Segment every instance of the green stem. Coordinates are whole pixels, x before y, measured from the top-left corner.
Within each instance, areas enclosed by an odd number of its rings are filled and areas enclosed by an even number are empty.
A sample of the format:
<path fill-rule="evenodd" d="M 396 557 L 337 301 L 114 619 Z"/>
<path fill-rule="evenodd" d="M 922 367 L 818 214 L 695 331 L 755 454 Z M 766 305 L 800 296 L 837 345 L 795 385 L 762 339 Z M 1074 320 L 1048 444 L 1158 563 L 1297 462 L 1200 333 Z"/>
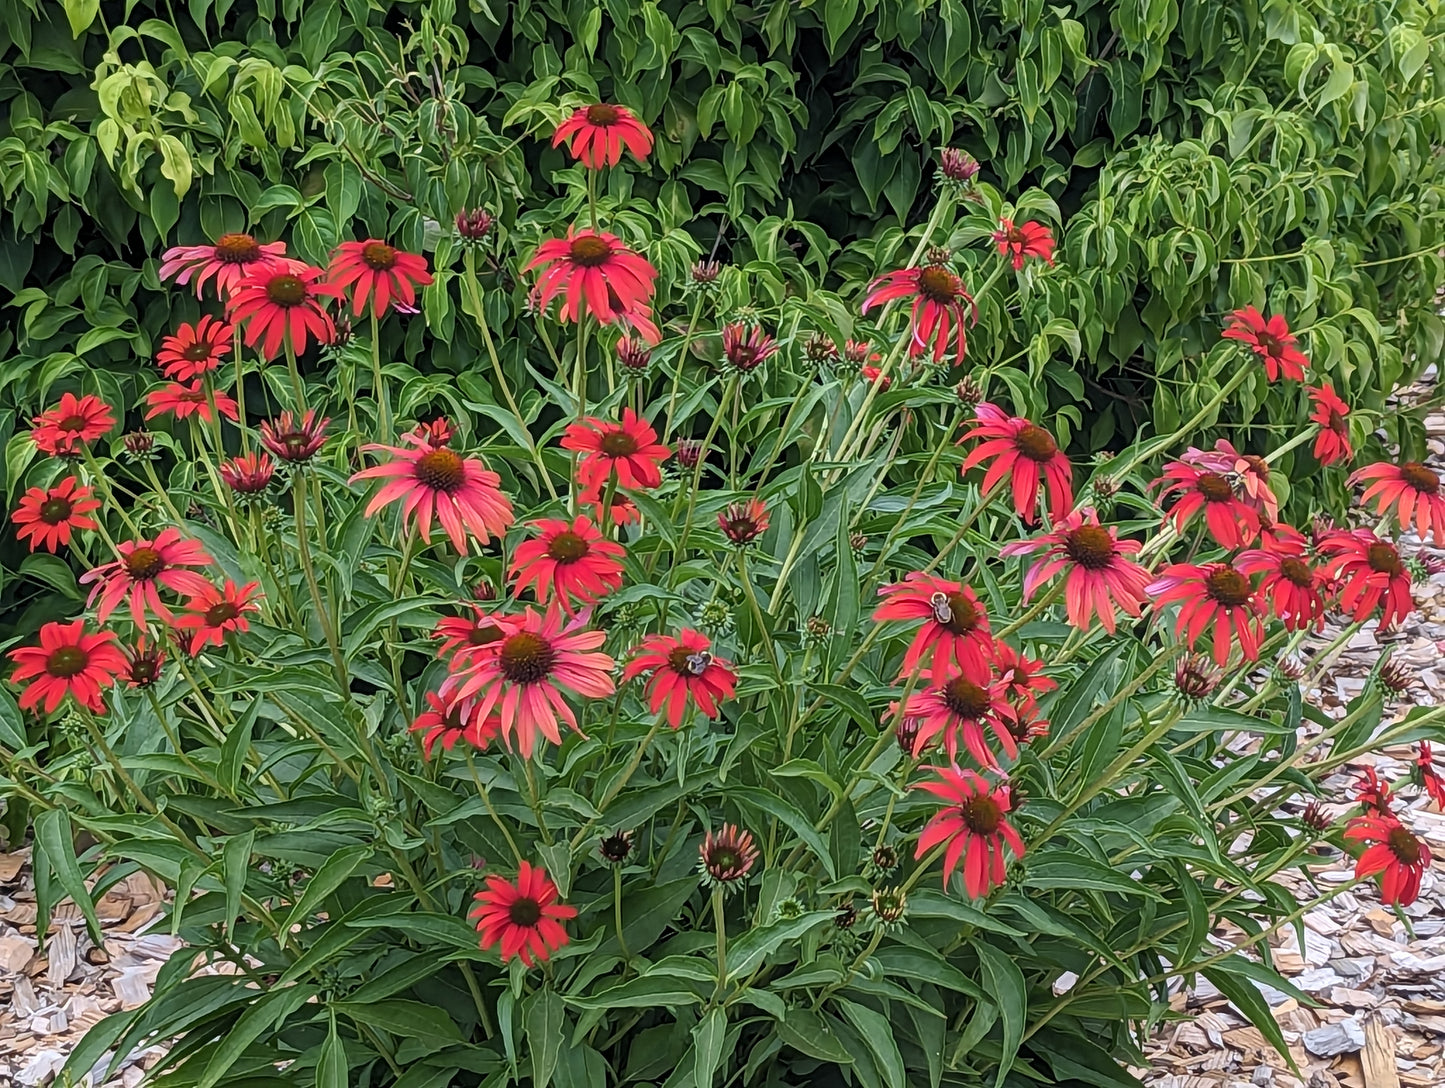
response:
<path fill-rule="evenodd" d="M 370 325 L 372 365 L 374 392 L 380 415 L 380 427 L 382 444 L 390 445 L 393 439 L 392 426 L 388 392 L 382 372 L 379 337 L 379 321 L 373 307 L 370 317 Z"/>

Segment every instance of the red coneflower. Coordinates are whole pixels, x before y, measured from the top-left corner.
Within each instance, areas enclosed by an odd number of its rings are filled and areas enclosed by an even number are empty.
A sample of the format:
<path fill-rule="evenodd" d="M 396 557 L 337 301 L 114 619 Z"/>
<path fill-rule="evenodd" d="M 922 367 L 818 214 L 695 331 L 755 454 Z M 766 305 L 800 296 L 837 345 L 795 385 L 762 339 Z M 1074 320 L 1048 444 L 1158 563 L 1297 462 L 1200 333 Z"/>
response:
<path fill-rule="evenodd" d="M 233 323 L 243 325 L 245 344 L 259 348 L 266 359 L 274 358 L 286 344 L 297 355 L 304 353 L 311 337 L 321 344 L 330 344 L 336 339 L 336 326 L 320 300 L 337 292 L 326 280 L 325 271 L 291 259 L 259 268 L 242 280 L 231 293 L 227 305 L 227 317 Z"/>
<path fill-rule="evenodd" d="M 592 508 L 595 520 L 617 526 L 629 525 L 640 521 L 640 514 L 635 504 L 620 492 L 613 492 L 610 508 L 604 510 L 605 494 L 603 486 L 599 484 L 589 487 L 582 487 L 578 496 L 579 505 Z"/>
<path fill-rule="evenodd" d="M 457 433 L 456 429 L 446 417 L 439 417 L 429 422 L 418 422 L 411 432 L 418 439 L 434 449 L 449 445 Z"/>
<path fill-rule="evenodd" d="M 1402 620 L 1415 608 L 1411 593 L 1411 575 L 1394 545 L 1379 539 L 1370 529 L 1328 531 L 1318 542 L 1317 551 L 1331 559 L 1330 576 L 1340 583 L 1340 605 L 1357 622 L 1363 622 L 1377 608 L 1381 609 L 1380 624 L 1385 628 L 1397 620 Z"/>
<path fill-rule="evenodd" d="M 1163 520 L 1173 523 L 1176 532 L 1183 536 L 1189 520 L 1202 511 L 1209 532 L 1222 547 L 1233 549 L 1249 545 L 1259 533 L 1260 520 L 1254 509 L 1238 498 L 1229 479 L 1217 472 L 1199 468 L 1181 461 L 1166 464 L 1162 476 L 1151 483 L 1151 487 L 1162 486 L 1159 496 L 1161 502 L 1171 493 L 1178 492 L 1179 496 Z"/>
<path fill-rule="evenodd" d="M 1365 767 L 1362 772 L 1362 778 L 1356 785 L 1356 802 L 1361 805 L 1367 815 L 1372 813 L 1384 817 L 1393 818 L 1391 789 L 1388 783 L 1381 780 L 1374 767 Z"/>
<path fill-rule="evenodd" d="M 33 420 L 32 440 L 42 453 L 64 455 L 76 452 L 82 443 L 89 443 L 107 434 L 115 425 L 111 407 L 95 396 L 88 394 L 78 398 L 69 392 L 63 394 L 58 405 L 42 413 Z"/>
<path fill-rule="evenodd" d="M 160 646 L 150 644 L 145 634 L 140 634 L 132 646 L 125 647 L 126 668 L 123 674 L 129 687 L 135 689 L 147 687 L 157 682 L 160 678 L 166 655 Z"/>
<path fill-rule="evenodd" d="M 1022 716 L 1032 717 L 1038 715 L 1037 695 L 1056 689 L 1057 682 L 1043 674 L 1044 661 L 1030 658 L 1003 641 L 995 641 L 993 645 L 993 662 L 1005 695 Z"/>
<path fill-rule="evenodd" d="M 1003 685 L 985 674 L 976 682 L 967 676 L 950 673 L 926 675 L 931 686 L 912 694 L 898 712 L 900 718 L 918 718 L 920 723 L 913 754 L 917 756 L 935 736 L 942 734 L 946 751 L 951 761 L 956 761 L 960 738 L 971 757 L 983 768 L 997 768 L 998 760 L 986 737 L 990 732 L 1011 761 L 1018 756 L 1018 744 L 1013 734 L 1019 713 L 1009 701 Z"/>
<path fill-rule="evenodd" d="M 731 663 L 713 656 L 709 639 L 697 631 L 684 628 L 676 635 L 648 635 L 633 651 L 634 657 L 623 669 L 623 681 L 629 681 L 649 670 L 653 673 L 646 686 L 650 699 L 650 711 L 656 715 L 666 705 L 668 723 L 674 729 L 679 728 L 690 699 L 711 720 L 719 716 L 719 703 L 734 696 L 736 679 Z"/>
<path fill-rule="evenodd" d="M 871 282 L 861 308 L 863 315 L 875 306 L 899 299 L 913 298 L 910 319 L 910 356 L 921 356 L 931 348 L 934 361 L 941 361 L 952 343 L 957 362 L 962 361 L 966 353 L 966 325 L 977 320 L 976 304 L 959 277 L 942 265 L 932 264 L 919 268 L 901 269 L 879 276 Z"/>
<path fill-rule="evenodd" d="M 1022 270 L 1026 258 L 1032 257 L 1042 259 L 1051 267 L 1054 263 L 1055 242 L 1051 230 L 1046 226 L 1033 220 L 1017 226 L 1011 219 L 1003 218 L 997 230 L 991 235 L 1000 256 L 1010 257 L 1014 271 Z"/>
<path fill-rule="evenodd" d="M 193 280 L 197 298 L 201 297 L 204 285 L 208 279 L 215 278 L 218 297 L 226 299 L 250 272 L 285 259 L 286 245 L 282 242 L 260 243 L 249 234 L 237 232 L 223 235 L 212 245 L 170 247 L 163 254 L 158 276 L 163 280 L 171 279 L 180 286 Z"/>
<path fill-rule="evenodd" d="M 627 107 L 607 104 L 596 104 L 578 109 L 558 127 L 553 137 L 552 146 L 557 147 L 570 140 L 569 149 L 572 155 L 587 168 L 597 170 L 621 162 L 624 147 L 640 162 L 644 161 L 653 147 L 653 135 Z"/>
<path fill-rule="evenodd" d="M 870 341 L 846 340 L 843 349 L 843 357 L 846 361 L 864 369 L 864 364 L 880 362 L 882 358 L 881 354 L 872 351 Z M 831 341 L 827 341 L 828 345 L 831 346 Z"/>
<path fill-rule="evenodd" d="M 581 454 L 577 470 L 579 483 L 586 488 L 602 487 L 614 473 L 619 486 L 634 489 L 653 489 L 661 485 L 661 465 L 671 454 L 670 448 L 658 443 L 657 433 L 647 421 L 628 408 L 624 408 L 621 422 L 617 423 L 593 417 L 587 417 L 569 424 L 560 441 L 562 448 Z"/>
<path fill-rule="evenodd" d="M 362 315 L 370 302 L 372 316 L 381 318 L 395 299 L 402 306 L 410 308 L 416 305 L 417 289 L 433 283 L 425 257 L 400 250 L 380 240 L 342 242 L 333 253 L 327 273 L 329 284 L 340 293 L 351 292 L 353 314 Z"/>
<path fill-rule="evenodd" d="M 1202 565 L 1183 563 L 1168 566 L 1158 579 L 1146 588 L 1146 593 L 1153 598 L 1155 613 L 1178 601 L 1180 609 L 1175 628 L 1176 637 L 1183 637 L 1191 650 L 1202 634 L 1212 627 L 1213 660 L 1222 668 L 1228 659 L 1233 639 L 1238 639 L 1245 660 L 1257 660 L 1264 633 L 1256 595 L 1250 579 L 1226 561 Z"/>
<path fill-rule="evenodd" d="M 291 464 L 300 464 L 309 461 L 324 446 L 329 418 L 316 419 L 316 411 L 308 409 L 299 420 L 290 410 L 283 410 L 275 421 L 262 421 L 259 428 L 261 445 L 278 458 Z"/>
<path fill-rule="evenodd" d="M 503 638 L 506 633 L 495 617 L 476 604 L 471 604 L 472 616 L 445 617 L 439 621 L 433 630 L 432 637 L 442 641 L 437 650 L 437 658 L 444 660 L 458 652 L 487 645 Z"/>
<path fill-rule="evenodd" d="M 1263 457 L 1239 452 L 1227 439 L 1218 439 L 1213 450 L 1204 451 L 1191 447 L 1180 460 L 1223 476 L 1229 481 L 1237 496 L 1259 514 L 1262 523 L 1272 523 L 1278 519 L 1278 501 L 1269 485 L 1270 469 L 1267 461 Z"/>
<path fill-rule="evenodd" d="M 12 516 L 17 538 L 27 541 L 32 552 L 42 547 L 53 552 L 61 545 L 70 545 L 74 530 L 95 530 L 98 524 L 87 515 L 101 507 L 101 501 L 92 497 L 91 488 L 79 484 L 76 477 L 70 475 L 49 490 L 37 487 L 26 490 Z"/>
<path fill-rule="evenodd" d="M 992 458 L 981 485 L 984 494 L 1006 479 L 1010 479 L 1014 508 L 1026 524 L 1033 524 L 1037 516 L 1035 511 L 1041 477 L 1047 488 L 1050 519 L 1056 521 L 1064 517 L 1073 505 L 1071 464 L 1048 431 L 1020 417 L 1012 417 L 991 403 L 983 402 L 976 407 L 977 424 L 958 441 L 983 440 L 968 455 L 962 467 L 962 473 Z"/>
<path fill-rule="evenodd" d="M 605 325 L 626 317 L 644 332 L 651 326 L 649 302 L 655 292 L 656 269 L 642 256 L 634 252 L 614 234 L 572 227 L 564 238 L 543 241 L 523 271 L 542 270 L 531 296 L 537 309 L 543 311 L 556 296 L 564 296 L 558 319 L 564 322 L 578 320 L 585 311 Z M 654 344 L 658 338 L 648 337 Z"/>
<path fill-rule="evenodd" d="M 410 732 L 424 734 L 422 741 L 425 758 L 431 759 L 436 744 L 440 742 L 444 750 L 449 751 L 461 740 L 482 751 L 498 734 L 501 720 L 495 716 L 485 719 L 478 713 L 479 705 L 475 700 L 446 699 L 434 692 L 426 692 L 429 709 L 421 713 L 409 727 Z"/>
<path fill-rule="evenodd" d="M 1426 843 L 1393 817 L 1369 814 L 1351 818 L 1342 837 L 1348 840 L 1366 844 L 1367 848 L 1357 860 L 1355 871 L 1356 880 L 1383 873 L 1380 896 L 1384 902 L 1404 907 L 1414 902 L 1419 893 L 1424 871 L 1431 863 L 1431 853 Z"/>
<path fill-rule="evenodd" d="M 871 365 L 866 365 L 861 368 L 860 374 L 867 382 L 878 386 L 880 392 L 887 392 L 891 385 L 891 378 L 884 376 L 879 368 Z"/>
<path fill-rule="evenodd" d="M 213 409 L 234 422 L 239 420 L 238 404 L 230 397 L 221 391 L 206 392 L 202 380 L 197 379 L 188 384 L 174 382 L 146 395 L 148 410 L 144 417 L 148 420 L 170 412 L 179 421 L 194 415 L 209 424 L 213 419 Z"/>
<path fill-rule="evenodd" d="M 412 433 L 400 438 L 415 448 L 369 444 L 362 447 L 366 451 L 381 451 L 391 455 L 392 460 L 356 472 L 349 480 L 383 479 L 387 481 L 370 500 L 363 514 L 368 517 L 394 501 L 403 500 L 401 518 L 418 529 L 424 542 L 430 544 L 433 524 L 438 521 L 459 553 L 468 555 L 468 533 L 484 545 L 493 537 L 503 535 L 514 519 L 511 504 L 499 488 L 501 478 L 475 458 L 465 458 L 446 447 L 435 448 Z"/>
<path fill-rule="evenodd" d="M 722 349 L 725 360 L 740 373 L 750 373 L 778 351 L 776 340 L 766 334 L 758 327 L 742 322 L 731 322 L 723 327 L 721 335 Z"/>
<path fill-rule="evenodd" d="M 946 148 L 940 152 L 940 161 L 941 171 L 946 179 L 952 182 L 966 184 L 972 182 L 980 170 L 980 164 L 969 152 L 960 149 Z"/>
<path fill-rule="evenodd" d="M 618 360 L 625 369 L 638 373 L 646 370 L 650 361 L 650 350 L 647 344 L 627 336 L 618 338 L 615 348 Z"/>
<path fill-rule="evenodd" d="M 1273 613 L 1291 632 L 1313 626 L 1322 626 L 1325 612 L 1323 589 L 1325 575 L 1311 564 L 1310 552 L 1302 536 L 1294 531 L 1291 535 L 1274 533 L 1263 548 L 1242 552 L 1234 561 L 1236 568 L 1247 576 L 1264 574 L 1257 590 L 1257 598 L 1269 604 Z"/>
<path fill-rule="evenodd" d="M 223 461 L 218 467 L 219 476 L 230 489 L 244 496 L 254 496 L 266 492 L 274 476 L 275 466 L 268 454 L 252 452 Z"/>
<path fill-rule="evenodd" d="M 1151 576 L 1142 566 L 1124 557 L 1140 552 L 1141 542 L 1130 540 L 1118 541 L 1115 529 L 1102 527 L 1094 510 L 1086 508 L 1061 519 L 1052 531 L 1035 538 L 1006 545 L 999 550 L 1004 556 L 1021 555 L 1045 549 L 1044 555 L 1029 568 L 1023 582 L 1023 600 L 1026 604 L 1038 586 L 1061 570 L 1066 570 L 1065 595 L 1068 621 L 1079 630 L 1088 630 L 1095 613 L 1108 633 L 1115 632 L 1115 607 L 1136 618 L 1140 616 Z"/>
<path fill-rule="evenodd" d="M 1255 353 L 1261 356 L 1268 380 L 1273 382 L 1282 374 L 1288 379 L 1300 381 L 1304 380 L 1308 359 L 1296 346 L 1296 340 L 1283 316 L 1276 315 L 1267 319 L 1252 305 L 1230 313 L 1230 322 L 1221 334 L 1223 338 L 1237 340 L 1250 346 Z"/>
<path fill-rule="evenodd" d="M 516 592 L 533 585 L 539 603 L 556 598 L 568 613 L 575 612 L 574 605 L 589 605 L 622 585 L 623 575 L 621 560 L 626 554 L 622 546 L 605 538 L 587 517 L 578 516 L 571 522 L 561 519 L 541 519 L 531 524 L 539 537 L 517 544 L 509 574 L 517 579 Z"/>
<path fill-rule="evenodd" d="M 173 334 L 163 337 L 157 360 L 167 378 L 182 382 L 189 381 L 217 368 L 225 355 L 231 351 L 233 330 L 231 326 L 213 316 L 205 315 L 196 324 L 182 323 Z"/>
<path fill-rule="evenodd" d="M 751 832 L 725 822 L 718 832 L 707 831 L 699 849 L 699 867 L 709 885 L 730 890 L 746 878 L 756 861 L 758 854 Z"/>
<path fill-rule="evenodd" d="M 1315 406 L 1309 418 L 1320 427 L 1314 447 L 1314 456 L 1322 465 L 1331 465 L 1352 458 L 1354 452 L 1351 444 L 1347 419 L 1350 409 L 1335 392 L 1330 383 L 1324 382 L 1318 387 L 1309 387 L 1308 392 Z"/>
<path fill-rule="evenodd" d="M 518 956 L 530 968 L 536 960 L 547 960 L 552 952 L 564 947 L 569 941 L 562 923 L 577 915 L 576 908 L 557 902 L 560 892 L 542 869 L 522 860 L 515 884 L 495 874 L 486 878 L 487 889 L 475 893 L 476 906 L 468 913 L 480 934 L 482 949 L 489 949 L 500 941 L 500 954 L 503 964 Z"/>
<path fill-rule="evenodd" d="M 175 617 L 159 598 L 159 586 L 192 597 L 206 593 L 212 587 L 204 576 L 186 568 L 210 566 L 213 561 L 199 542 L 183 539 L 177 527 L 166 527 L 153 540 L 141 539 L 117 545 L 117 559 L 94 568 L 80 577 L 81 584 L 94 583 L 86 606 L 97 605 L 97 620 L 103 624 L 122 601 L 128 598 L 131 615 L 137 626 L 144 629 L 146 608 L 166 624 L 173 624 Z"/>
<path fill-rule="evenodd" d="M 10 680 L 15 684 L 28 683 L 17 702 L 21 709 L 41 708 L 45 714 L 54 713 L 68 693 L 93 713 L 105 713 L 101 690 L 126 671 L 126 662 L 113 632 L 84 633 L 84 620 L 79 619 L 70 623 L 48 622 L 41 628 L 38 646 L 17 648 L 8 655 L 18 665 Z"/>
<path fill-rule="evenodd" d="M 742 502 L 731 503 L 718 514 L 718 524 L 725 538 L 734 545 L 741 548 L 752 544 L 769 528 L 770 518 L 764 503 L 756 498 Z"/>
<path fill-rule="evenodd" d="M 1422 540 L 1433 534 L 1436 544 L 1445 544 L 1445 498 L 1440 495 L 1440 478 L 1435 472 L 1417 461 L 1398 464 L 1379 462 L 1358 470 L 1348 478 L 1351 485 L 1364 481 L 1371 481 L 1361 496 L 1362 504 L 1378 497 L 1376 512 L 1382 516 L 1393 506 L 1401 526 L 1413 525 Z"/>
<path fill-rule="evenodd" d="M 183 612 L 174 619 L 173 627 L 179 632 L 194 631 L 190 638 L 189 653 L 195 657 L 207 646 L 222 646 L 227 632 L 244 633 L 250 629 L 246 614 L 260 610 L 255 598 L 259 595 L 259 583 L 251 582 L 239 587 L 228 577 L 223 587 L 207 586 L 204 592 L 198 593 L 183 605 Z"/>
<path fill-rule="evenodd" d="M 927 668 L 934 673 L 941 673 L 954 662 L 968 676 L 988 676 L 993 652 L 993 644 L 987 615 L 973 590 L 967 586 L 919 572 L 909 572 L 903 582 L 879 588 L 879 596 L 885 598 L 872 615 L 875 622 L 895 620 L 923 621 L 904 657 L 900 675 L 908 675 L 915 671 L 926 654 L 931 654 Z"/>
<path fill-rule="evenodd" d="M 1420 741 L 1415 768 L 1421 786 L 1438 807 L 1445 809 L 1445 781 L 1434 768 L 1430 741 Z"/>
<path fill-rule="evenodd" d="M 577 731 L 577 720 L 562 692 L 567 691 L 585 698 L 602 698 L 616 691 L 610 674 L 615 662 L 606 654 L 595 652 L 605 641 L 605 632 L 584 630 L 578 621 L 564 627 L 560 614 L 551 608 L 544 616 L 529 608 L 521 617 L 498 617 L 505 637 L 463 652 L 452 665 L 456 671 L 441 685 L 443 698 L 477 698 L 484 718 L 496 710 L 500 716 L 500 733 L 507 744 L 529 758 L 539 733 L 555 744 L 560 744 L 559 719 Z"/>
<path fill-rule="evenodd" d="M 915 788 L 931 793 L 948 803 L 927 824 L 921 834 L 915 853 L 916 860 L 941 843 L 948 842 L 943 859 L 943 883 L 945 888 L 962 860 L 965 889 L 970 898 L 980 898 L 1005 881 L 1005 843 L 1015 857 L 1022 857 L 1026 851 L 1022 839 L 1004 817 L 1012 808 L 1011 794 L 1006 786 L 991 788 L 984 778 L 973 771 L 939 767 L 934 769 L 937 780 L 918 783 Z"/>

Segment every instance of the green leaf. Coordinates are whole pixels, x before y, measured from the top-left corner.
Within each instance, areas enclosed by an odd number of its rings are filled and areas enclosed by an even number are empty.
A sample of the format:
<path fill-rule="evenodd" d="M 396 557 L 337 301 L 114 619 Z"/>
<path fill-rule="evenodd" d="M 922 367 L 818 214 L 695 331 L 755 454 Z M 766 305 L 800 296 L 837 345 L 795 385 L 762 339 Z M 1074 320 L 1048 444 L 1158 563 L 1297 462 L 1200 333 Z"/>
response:
<path fill-rule="evenodd" d="M 814 927 L 833 918 L 834 911 L 814 911 L 796 918 L 778 921 L 765 926 L 751 928 L 727 949 L 728 979 L 733 980 L 747 977 L 773 952 L 785 942 L 798 939 Z"/>
<path fill-rule="evenodd" d="M 784 1020 L 774 1027 L 781 1040 L 801 1053 L 819 1060 L 845 1065 L 853 1064 L 854 1057 L 828 1027 L 822 1017 L 807 1008 L 789 1008 Z"/>
<path fill-rule="evenodd" d="M 24 718 L 14 697 L 7 691 L 0 689 L 0 744 L 9 749 L 13 754 L 28 746 Z"/>
<path fill-rule="evenodd" d="M 1287 1061 L 1295 1072 L 1299 1072 L 1288 1046 L 1267 1002 L 1251 980 L 1242 976 L 1237 963 L 1230 962 L 1243 959 L 1236 954 L 1200 972 L 1215 985 Z"/>
<path fill-rule="evenodd" d="M 316 1081 L 315 1088 L 349 1088 L 349 1066 L 344 1043 L 336 1029 L 336 1023 L 333 1015 L 330 1022 L 327 1038 L 322 1045 L 317 1063 Z"/>
<path fill-rule="evenodd" d="M 669 1007 L 700 1003 L 701 999 L 697 993 L 687 988 L 677 978 L 643 976 L 591 995 L 566 995 L 567 1004 L 586 1009 Z"/>
<path fill-rule="evenodd" d="M 980 957 L 985 988 L 1000 1010 L 1003 1029 L 1003 1048 L 995 1084 L 996 1088 L 1004 1083 L 1008 1072 L 1012 1067 L 1023 1039 L 1027 1010 L 1027 985 L 1019 968 L 1012 957 L 988 944 L 975 944 L 975 949 Z"/>
<path fill-rule="evenodd" d="M 906 1088 L 907 1080 L 903 1059 L 894 1038 L 892 1026 L 887 1018 L 872 1009 L 837 997 L 834 1003 L 859 1034 L 876 1060 L 879 1071 L 889 1088 Z"/>
<path fill-rule="evenodd" d="M 722 1007 L 713 1007 L 693 1027 L 691 1032 L 694 1049 L 694 1080 L 696 1088 L 711 1088 L 715 1073 L 722 1061 L 723 1046 L 727 1031 L 727 1015 Z"/>
<path fill-rule="evenodd" d="M 400 1037 L 414 1036 L 421 1038 L 452 1041 L 461 1039 L 455 1023 L 443 1009 L 414 1001 L 394 999 L 378 1003 L 337 1002 L 332 1007 L 356 1021 Z"/>
<path fill-rule="evenodd" d="M 63 7 L 69 23 L 73 39 L 77 39 L 91 26 L 99 12 L 100 0 L 63 0 Z"/>
<path fill-rule="evenodd" d="M 1089 889 L 1160 900 L 1158 892 L 1141 884 L 1126 873 L 1119 872 L 1081 855 L 1052 851 L 1047 854 L 1035 856 L 1028 863 L 1022 882 L 1024 886 L 1041 889 Z"/>
<path fill-rule="evenodd" d="M 225 894 L 225 915 L 224 930 L 228 940 L 232 934 L 235 921 L 240 915 L 243 892 L 254 844 L 255 832 L 251 830 L 228 839 L 223 846 L 221 864 Z"/>
<path fill-rule="evenodd" d="M 283 935 L 289 933 L 293 927 L 314 912 L 374 851 L 371 845 L 356 845 L 341 849 L 326 860 L 316 871 L 308 882 L 302 895 L 293 907 L 281 929 Z"/>
<path fill-rule="evenodd" d="M 48 809 L 35 818 L 35 844 L 44 857 L 36 862 L 37 871 L 44 864 L 48 873 L 53 873 L 61 888 L 72 900 L 81 911 L 86 921 L 88 931 L 98 946 L 103 940 L 93 899 L 85 884 L 73 846 L 74 838 L 69 815 L 64 809 Z"/>
<path fill-rule="evenodd" d="M 563 1027 L 565 1019 L 565 1011 L 562 999 L 551 989 L 543 989 L 534 994 L 525 1005 L 523 1017 L 524 1032 L 531 1055 L 533 1085 L 537 1088 L 546 1088 L 557 1066 L 559 1053 L 563 1040 Z"/>
<path fill-rule="evenodd" d="M 813 826 L 813 822 L 792 804 L 760 788 L 736 786 L 729 789 L 728 798 L 736 803 L 753 807 L 780 820 L 804 842 L 822 864 L 830 879 L 838 879 L 832 857 L 822 836 Z"/>
<path fill-rule="evenodd" d="M 214 1088 L 251 1044 L 272 1028 L 280 1025 L 291 1015 L 319 993 L 319 988 L 313 985 L 295 985 L 289 987 L 273 989 L 249 1002 L 233 1026 L 225 1033 L 196 1084 L 196 1088 Z"/>

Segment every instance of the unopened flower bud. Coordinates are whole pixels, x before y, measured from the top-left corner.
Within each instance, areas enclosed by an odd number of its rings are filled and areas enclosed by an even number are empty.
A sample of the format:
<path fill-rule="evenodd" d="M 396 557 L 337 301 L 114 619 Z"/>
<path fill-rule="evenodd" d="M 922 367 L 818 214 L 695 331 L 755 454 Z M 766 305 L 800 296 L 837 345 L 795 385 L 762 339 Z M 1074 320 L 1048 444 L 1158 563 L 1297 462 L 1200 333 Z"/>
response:
<path fill-rule="evenodd" d="M 478 243 L 485 239 L 492 226 L 493 220 L 489 212 L 481 208 L 477 208 L 469 211 L 460 212 L 456 217 L 456 228 L 458 233 L 463 240 L 470 243 Z"/>
<path fill-rule="evenodd" d="M 804 345 L 804 352 L 807 359 L 814 364 L 826 364 L 835 361 L 838 357 L 837 347 L 831 339 L 818 333 L 812 333 L 806 339 Z"/>
<path fill-rule="evenodd" d="M 941 153 L 940 160 L 941 170 L 946 180 L 957 185 L 968 185 L 973 182 L 980 170 L 980 164 L 971 154 L 960 149 L 946 148 Z"/>
<path fill-rule="evenodd" d="M 622 366 L 629 371 L 640 372 L 646 369 L 650 361 L 650 351 L 644 343 L 629 337 L 623 337 L 618 340 L 616 348 L 618 359 Z"/>
<path fill-rule="evenodd" d="M 690 470 L 695 468 L 702 457 L 704 446 L 702 440 L 692 439 L 679 439 L 675 445 L 675 455 L 678 462 L 682 467 Z"/>
<path fill-rule="evenodd" d="M 1209 658 L 1199 654 L 1188 654 L 1176 663 L 1174 674 L 1175 686 L 1181 696 L 1188 700 L 1202 700 L 1214 692 L 1222 681 L 1222 671 L 1214 665 Z"/>
<path fill-rule="evenodd" d="M 979 384 L 970 377 L 965 376 L 954 387 L 955 395 L 961 404 L 966 408 L 972 409 L 982 402 L 984 394 Z"/>
<path fill-rule="evenodd" d="M 1296 654 L 1281 654 L 1276 661 L 1276 670 L 1279 676 L 1288 681 L 1298 682 L 1305 676 L 1307 669 L 1306 662 Z"/>

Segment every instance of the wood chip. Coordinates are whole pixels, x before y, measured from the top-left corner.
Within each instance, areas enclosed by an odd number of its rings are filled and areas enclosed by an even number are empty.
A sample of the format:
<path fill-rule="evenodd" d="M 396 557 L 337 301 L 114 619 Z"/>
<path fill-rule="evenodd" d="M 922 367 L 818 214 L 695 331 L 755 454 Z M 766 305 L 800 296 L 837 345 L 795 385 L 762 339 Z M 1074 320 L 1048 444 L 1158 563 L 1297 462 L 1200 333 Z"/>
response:
<path fill-rule="evenodd" d="M 1396 1068 L 1394 1037 L 1378 1016 L 1370 1016 L 1365 1023 L 1365 1044 L 1361 1056 L 1366 1088 L 1399 1088 L 1400 1083 Z"/>

